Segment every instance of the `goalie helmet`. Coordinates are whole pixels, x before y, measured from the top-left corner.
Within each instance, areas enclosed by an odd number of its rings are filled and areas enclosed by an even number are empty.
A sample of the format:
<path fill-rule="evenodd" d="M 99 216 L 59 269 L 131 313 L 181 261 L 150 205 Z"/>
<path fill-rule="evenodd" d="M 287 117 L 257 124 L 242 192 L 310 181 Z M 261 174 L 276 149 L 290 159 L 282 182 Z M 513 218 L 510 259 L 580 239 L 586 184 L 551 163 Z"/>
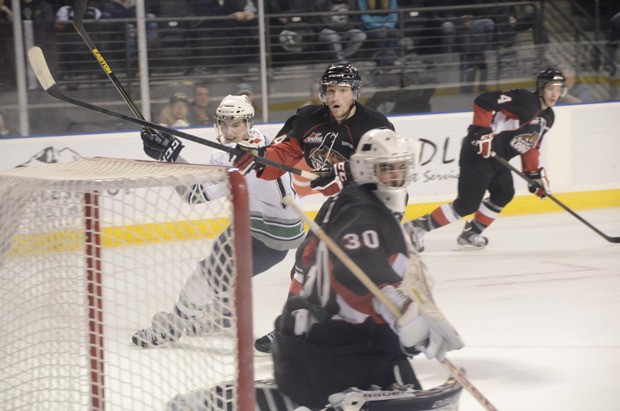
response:
<path fill-rule="evenodd" d="M 246 134 L 248 134 L 253 125 L 253 121 L 255 112 L 253 107 L 246 95 L 228 95 L 221 101 L 215 112 L 215 125 L 217 133 L 217 138 L 221 143 L 221 138 L 223 134 L 222 123 L 225 120 L 244 120 L 246 127 Z"/>
<path fill-rule="evenodd" d="M 560 95 L 562 97 L 566 96 L 567 90 L 566 78 L 561 70 L 551 67 L 547 67 L 538 74 L 536 78 L 536 93 L 541 96 L 544 89 L 547 84 L 550 83 L 554 85 L 559 85 L 562 87 Z"/>
<path fill-rule="evenodd" d="M 356 152 L 350 157 L 350 166 L 353 179 L 357 184 L 373 184 L 377 187 L 372 191 L 390 210 L 400 213 L 404 212 L 407 201 L 407 187 L 413 178 L 415 159 L 415 152 L 413 140 L 401 136 L 391 129 L 374 129 L 367 132 L 361 137 Z"/>
<path fill-rule="evenodd" d="M 355 101 L 359 97 L 362 81 L 357 69 L 352 65 L 348 63 L 331 64 L 325 71 L 321 78 L 320 98 L 324 103 L 324 96 L 328 85 L 332 84 L 350 86 L 355 95 Z"/>

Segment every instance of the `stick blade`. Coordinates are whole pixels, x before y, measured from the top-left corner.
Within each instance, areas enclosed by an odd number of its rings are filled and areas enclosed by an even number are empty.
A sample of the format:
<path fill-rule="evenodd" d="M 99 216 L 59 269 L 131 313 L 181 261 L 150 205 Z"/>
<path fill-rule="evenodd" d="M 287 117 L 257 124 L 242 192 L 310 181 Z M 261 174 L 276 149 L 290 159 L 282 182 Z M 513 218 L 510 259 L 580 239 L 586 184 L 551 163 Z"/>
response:
<path fill-rule="evenodd" d="M 33 70 L 39 82 L 45 91 L 47 91 L 56 84 L 52 76 L 48 66 L 46 60 L 40 47 L 35 46 L 31 48 L 28 52 L 28 59 Z"/>

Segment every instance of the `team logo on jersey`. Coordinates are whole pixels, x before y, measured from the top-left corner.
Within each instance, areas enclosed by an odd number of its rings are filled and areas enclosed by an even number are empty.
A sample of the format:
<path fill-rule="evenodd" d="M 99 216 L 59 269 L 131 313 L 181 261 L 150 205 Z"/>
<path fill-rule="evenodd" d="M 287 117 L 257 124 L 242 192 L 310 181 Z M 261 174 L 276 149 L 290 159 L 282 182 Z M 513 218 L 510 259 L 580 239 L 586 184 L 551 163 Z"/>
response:
<path fill-rule="evenodd" d="M 535 147 L 547 128 L 545 119 L 541 117 L 537 117 L 524 126 L 522 130 L 517 130 L 522 132 L 511 139 L 510 145 L 513 149 L 521 154 L 525 153 Z"/>
<path fill-rule="evenodd" d="M 323 137 L 322 133 L 318 132 L 312 132 L 310 135 L 305 138 L 304 139 L 304 143 L 309 144 L 318 144 L 322 143 L 324 138 Z"/>
<path fill-rule="evenodd" d="M 331 147 L 321 146 L 311 150 L 309 157 L 310 160 L 314 169 L 318 169 L 326 166 L 336 164 L 345 161 L 346 159 L 343 155 L 338 152 L 331 149 Z"/>

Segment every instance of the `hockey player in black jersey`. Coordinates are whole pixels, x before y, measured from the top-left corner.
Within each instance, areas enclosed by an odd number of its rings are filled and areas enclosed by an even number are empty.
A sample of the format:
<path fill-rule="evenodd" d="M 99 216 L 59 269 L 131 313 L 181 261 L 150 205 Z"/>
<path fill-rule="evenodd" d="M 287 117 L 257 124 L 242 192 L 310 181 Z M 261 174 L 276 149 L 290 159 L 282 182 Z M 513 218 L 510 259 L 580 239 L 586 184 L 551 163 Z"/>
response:
<path fill-rule="evenodd" d="M 539 162 L 540 148 L 543 138 L 554 122 L 554 113 L 552 108 L 566 92 L 566 80 L 561 71 L 549 67 L 540 72 L 536 79 L 536 90 L 532 92 L 524 89 L 487 92 L 475 98 L 473 122 L 468 129 L 468 134 L 463 140 L 459 161 L 460 170 L 457 197 L 452 203 L 442 205 L 431 212 L 405 225 L 418 251 L 424 251 L 424 235 L 428 232 L 456 221 L 462 217 L 475 213 L 471 221 L 466 222 L 464 230 L 457 239 L 457 249 L 483 249 L 488 243 L 488 239 L 481 234 L 498 216 L 501 211 L 512 199 L 515 192 L 511 171 L 491 157 L 493 153 L 507 160 L 521 155 L 522 170 L 532 180 L 539 184 L 528 187 L 530 191 L 543 199 L 546 194 L 545 187 L 549 187 L 544 171 Z M 488 198 L 483 199 L 487 190 L 490 194 Z"/>
<path fill-rule="evenodd" d="M 296 266 L 300 267 L 305 277 L 303 289 L 299 296 L 290 296 L 277 322 L 273 348 L 274 376 L 280 390 L 298 404 L 315 409 L 323 408 L 331 394 L 353 387 L 365 390 L 375 387 L 388 390 L 394 383 L 409 384 L 416 389 L 421 389 L 408 358 L 421 351 L 429 358 L 443 358 L 446 352 L 463 347 L 461 339 L 447 321 L 423 314 L 417 302 L 399 287 L 411 262 L 419 258 L 417 252 L 408 253 L 406 237 L 393 213 L 402 213 L 406 205 L 407 186 L 413 177 L 414 153 L 411 140 L 403 137 L 388 129 L 370 130 L 361 137 L 356 153 L 352 155 L 350 163 L 353 182 L 345 185 L 341 192 L 316 218 L 321 227 L 351 258 L 404 314 L 397 319 L 316 236 L 308 235 L 296 253 Z"/>
<path fill-rule="evenodd" d="M 369 130 L 377 128 L 388 128 L 394 130 L 393 125 L 383 114 L 358 102 L 361 90 L 362 80 L 358 71 L 352 64 L 330 64 L 321 77 L 320 88 L 321 105 L 307 105 L 299 108 L 295 114 L 288 119 L 271 145 L 262 149 L 256 149 L 241 143 L 237 146 L 249 153 L 234 160 L 235 166 L 246 172 L 254 168 L 259 178 L 269 180 L 277 178 L 284 172 L 280 169 L 263 166 L 255 162 L 255 156 L 261 156 L 293 167 L 303 158 L 311 169 L 315 170 L 322 176 L 310 183 L 311 187 L 330 197 L 337 194 L 350 177 L 349 158 L 354 152 L 362 135 Z M 260 351 L 268 353 L 273 339 L 273 331 L 256 340 L 255 348 Z M 291 291 L 296 293 L 299 282 L 293 281 Z"/>
<path fill-rule="evenodd" d="M 272 144 L 262 150 L 240 146 L 251 153 L 236 159 L 234 164 L 243 171 L 255 168 L 260 178 L 270 180 L 282 175 L 283 170 L 255 163 L 255 156 L 259 155 L 273 161 L 294 167 L 300 159 L 304 158 L 309 167 L 327 175 L 311 182 L 311 186 L 329 196 L 335 194 L 350 175 L 347 171 L 342 172 L 346 163 L 355 150 L 362 135 L 371 129 L 384 127 L 394 130 L 393 126 L 383 114 L 358 102 L 362 83 L 361 77 L 355 67 L 350 64 L 332 64 L 325 71 L 321 78 L 320 95 L 322 105 L 308 105 L 300 107 L 295 114 L 287 120 Z"/>

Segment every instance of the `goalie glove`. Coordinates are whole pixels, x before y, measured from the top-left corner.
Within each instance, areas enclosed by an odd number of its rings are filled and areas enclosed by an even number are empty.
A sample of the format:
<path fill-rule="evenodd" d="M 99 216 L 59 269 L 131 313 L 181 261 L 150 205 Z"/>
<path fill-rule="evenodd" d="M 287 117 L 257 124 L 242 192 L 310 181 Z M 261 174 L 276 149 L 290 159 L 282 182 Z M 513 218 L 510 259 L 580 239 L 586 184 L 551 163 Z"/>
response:
<path fill-rule="evenodd" d="M 530 171 L 524 173 L 533 184 L 528 184 L 528 188 L 530 192 L 536 195 L 542 199 L 546 197 L 547 193 L 550 193 L 549 186 L 549 182 L 546 176 L 546 172 L 542 166 L 538 170 Z"/>
<path fill-rule="evenodd" d="M 352 176 L 349 163 L 345 161 L 331 165 L 321 168 L 312 171 L 320 176 L 309 183 L 311 187 L 326 196 L 333 196 L 339 193 L 342 189 L 344 184 L 352 180 Z"/>
<path fill-rule="evenodd" d="M 447 352 L 460 349 L 465 346 L 458 333 L 447 320 L 434 304 L 430 303 L 420 304 L 416 302 L 411 302 L 403 314 L 396 322 L 395 326 L 400 342 L 408 353 L 414 348 L 424 353 L 428 359 L 436 358 L 440 361 L 444 359 Z"/>
<path fill-rule="evenodd" d="M 240 170 L 245 175 L 253 169 L 260 172 L 264 167 L 264 165 L 256 162 L 256 157 L 265 157 L 266 148 L 261 140 L 257 139 L 253 139 L 241 141 L 235 147 L 237 154 L 231 154 L 230 158 L 234 166 Z"/>
<path fill-rule="evenodd" d="M 407 296 L 406 292 L 401 286 L 397 288 L 389 284 L 381 289 L 384 296 L 392 302 L 403 314 L 398 318 L 387 308 L 383 302 L 377 299 L 373 299 L 373 307 L 377 313 L 381 315 L 397 335 L 405 353 L 409 355 L 415 355 L 422 352 L 430 359 L 435 358 L 442 360 L 445 356 L 446 352 L 462 348 L 464 345 L 459 335 L 443 315 L 430 300 L 421 305 Z"/>
<path fill-rule="evenodd" d="M 145 127 L 141 129 L 140 135 L 143 141 L 144 151 L 148 156 L 156 160 L 159 160 L 167 162 L 175 162 L 184 146 L 179 139 L 167 133 L 149 129 Z"/>

